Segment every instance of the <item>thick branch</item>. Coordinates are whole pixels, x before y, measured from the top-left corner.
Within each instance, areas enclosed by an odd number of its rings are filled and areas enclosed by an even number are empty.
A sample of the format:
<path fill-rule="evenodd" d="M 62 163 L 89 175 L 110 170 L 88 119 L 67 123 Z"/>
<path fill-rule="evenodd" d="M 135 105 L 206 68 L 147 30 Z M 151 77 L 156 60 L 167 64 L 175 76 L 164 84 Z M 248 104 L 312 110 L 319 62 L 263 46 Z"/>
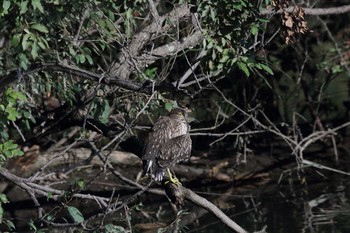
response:
<path fill-rule="evenodd" d="M 186 194 L 186 199 L 195 204 L 204 208 L 208 211 L 214 215 L 223 223 L 228 227 L 233 230 L 239 233 L 245 233 L 248 232 L 244 230 L 244 229 L 231 219 L 225 214 L 216 206 L 212 203 L 210 202 L 206 199 L 200 196 L 189 189 L 185 188 L 184 187 Z"/>
<path fill-rule="evenodd" d="M 134 58 L 138 56 L 142 48 L 154 38 L 155 38 L 159 35 L 163 35 L 174 27 L 181 20 L 190 15 L 190 7 L 186 4 L 182 4 L 172 10 L 171 12 L 160 17 L 154 18 L 155 19 L 150 25 L 145 28 L 140 32 L 134 36 L 131 42 L 127 47 L 123 48 L 118 57 L 110 69 L 110 75 L 112 78 L 117 77 L 120 79 L 127 79 L 135 70 L 136 65 L 140 70 L 144 67 L 140 67 L 134 59 Z"/>
<path fill-rule="evenodd" d="M 60 63 L 37 63 L 39 64 L 34 64 L 30 67 L 29 67 L 27 71 L 23 73 L 19 70 L 15 70 L 11 71 L 8 75 L 1 77 L 2 82 L 0 82 L 0 95 L 7 87 L 7 86 L 19 79 L 25 77 L 30 74 L 36 73 L 40 71 L 56 71 L 74 75 L 78 77 L 85 78 L 89 79 L 98 83 L 109 84 L 115 85 L 132 91 L 138 91 L 150 94 L 151 92 L 151 88 L 144 88 L 144 84 L 132 82 L 127 80 L 123 80 L 116 78 L 111 79 L 107 76 L 82 69 L 78 67 L 64 64 Z"/>
<path fill-rule="evenodd" d="M 57 199 L 64 194 L 64 191 L 56 189 L 51 188 L 47 186 L 37 184 L 33 182 L 28 179 L 16 176 L 17 175 L 12 174 L 5 169 L 1 168 L 0 171 L 0 176 L 20 187 L 29 193 L 36 193 L 40 195 L 43 195 L 47 197 L 51 196 L 49 197 L 55 200 L 59 200 Z M 109 199 L 104 197 L 95 196 L 90 194 L 85 194 L 75 193 L 72 197 L 84 199 L 94 200 L 100 203 L 101 204 L 106 205 L 105 203 L 109 201 Z"/>
<path fill-rule="evenodd" d="M 342 14 L 350 12 L 350 5 L 346 5 L 337 7 L 321 8 L 303 8 L 303 11 L 304 9 L 306 15 L 327 15 L 338 14 Z M 280 14 L 282 13 L 282 10 L 280 10 L 276 12 L 272 10 L 264 10 L 260 12 L 260 15 L 269 15 L 277 13 Z M 296 8 L 292 6 L 285 9 L 286 12 L 293 12 L 295 9 Z"/>
<path fill-rule="evenodd" d="M 88 159 L 92 153 L 91 149 L 83 148 L 78 148 L 72 149 L 63 153 L 51 152 L 45 152 L 41 153 L 38 151 L 35 153 L 33 153 L 31 160 L 34 160 L 29 164 L 24 161 L 24 163 L 18 162 L 8 164 L 8 169 L 16 174 L 21 174 L 21 176 L 27 176 L 34 173 L 38 169 L 42 167 L 46 164 L 50 162 L 50 166 L 56 166 L 64 164 L 69 164 L 80 163 Z M 120 151 L 114 151 L 110 152 L 104 151 L 105 152 L 100 152 L 102 156 L 108 156 L 108 161 L 114 164 L 126 166 L 140 166 L 141 161 L 137 156 L 131 153 Z M 90 163 L 96 165 L 103 165 L 100 159 L 94 157 Z"/>
<path fill-rule="evenodd" d="M 133 90 L 136 91 L 141 90 L 142 86 L 142 84 L 137 84 L 133 82 L 116 78 L 111 79 L 110 77 L 106 76 L 103 74 L 99 74 L 82 69 L 74 66 L 66 65 L 59 63 L 42 63 L 44 64 L 40 64 L 36 65 L 38 69 L 45 70 L 58 71 L 75 75 L 79 77 L 86 78 L 87 78 L 94 81 L 99 82 L 106 84 L 111 84 L 119 86 L 129 90 Z"/>
<path fill-rule="evenodd" d="M 185 199 L 193 203 L 198 206 L 202 207 L 215 216 L 224 224 L 229 228 L 234 231 L 240 233 L 247 233 L 244 229 L 231 219 L 225 214 L 216 206 L 212 203 L 206 199 L 200 196 L 189 189 L 188 189 L 181 185 L 177 185 L 173 183 L 167 182 L 169 183 L 165 183 L 165 190 L 166 194 L 174 204 L 181 205 L 179 206 L 183 205 Z"/>
<path fill-rule="evenodd" d="M 198 31 L 193 34 L 185 38 L 181 41 L 174 41 L 164 45 L 158 47 L 154 49 L 150 52 L 143 53 L 142 55 L 136 58 L 140 63 L 140 67 L 144 67 L 155 62 L 157 60 L 168 56 L 175 55 L 180 52 L 185 50 L 185 49 L 193 47 L 197 45 L 203 41 L 204 37 L 204 35 L 199 31 Z"/>

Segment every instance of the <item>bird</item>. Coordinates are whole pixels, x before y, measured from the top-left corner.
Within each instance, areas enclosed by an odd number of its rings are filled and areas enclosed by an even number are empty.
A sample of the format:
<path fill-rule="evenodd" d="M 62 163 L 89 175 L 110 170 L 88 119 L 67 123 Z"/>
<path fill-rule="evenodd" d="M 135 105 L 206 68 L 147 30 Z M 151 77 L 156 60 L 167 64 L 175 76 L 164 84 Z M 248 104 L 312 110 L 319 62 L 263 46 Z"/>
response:
<path fill-rule="evenodd" d="M 143 163 L 143 176 L 150 174 L 155 181 L 162 181 L 167 171 L 170 180 L 166 182 L 171 182 L 177 185 L 181 184 L 178 179 L 174 176 L 170 170 L 173 166 L 182 161 L 188 160 L 190 158 L 192 147 L 192 141 L 189 133 L 190 129 L 189 123 L 191 118 L 187 115 L 190 111 L 189 109 L 181 108 L 174 108 L 166 116 L 160 116 L 153 126 L 146 139 L 142 157 Z"/>

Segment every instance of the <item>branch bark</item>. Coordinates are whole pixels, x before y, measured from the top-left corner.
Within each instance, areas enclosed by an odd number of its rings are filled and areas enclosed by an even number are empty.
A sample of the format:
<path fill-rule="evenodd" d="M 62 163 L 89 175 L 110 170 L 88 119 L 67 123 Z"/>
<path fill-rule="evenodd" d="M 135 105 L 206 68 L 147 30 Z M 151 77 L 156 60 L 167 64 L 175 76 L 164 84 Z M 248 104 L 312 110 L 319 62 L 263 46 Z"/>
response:
<path fill-rule="evenodd" d="M 304 9 L 306 15 L 312 15 L 314 16 L 338 14 L 344 14 L 350 12 L 350 5 L 345 5 L 343 6 L 336 7 L 322 8 L 303 8 L 303 11 Z M 260 15 L 267 15 L 276 14 L 281 14 L 282 12 L 282 10 L 280 10 L 276 12 L 272 10 L 264 10 L 260 12 Z M 289 13 L 293 12 L 295 9 L 294 5 L 285 9 L 284 10 Z"/>
<path fill-rule="evenodd" d="M 186 195 L 186 199 L 191 202 L 197 205 L 202 207 L 215 216 L 223 223 L 228 227 L 233 230 L 239 233 L 246 233 L 247 231 L 245 230 L 225 214 L 215 205 L 206 199 L 193 192 L 192 190 L 185 188 Z"/>
<path fill-rule="evenodd" d="M 204 37 L 204 36 L 200 31 L 196 31 L 195 33 L 187 37 L 180 41 L 174 41 L 156 48 L 150 52 L 146 52 L 136 58 L 136 60 L 140 62 L 139 63 L 141 67 L 145 67 L 150 64 L 154 63 L 157 60 L 171 55 L 175 55 L 180 52 L 185 50 L 185 49 L 193 47 L 199 44 L 203 41 Z"/>
<path fill-rule="evenodd" d="M 179 205 L 183 205 L 185 199 L 193 203 L 194 204 L 203 208 L 214 215 L 216 217 L 224 224 L 229 228 L 234 231 L 240 233 L 246 233 L 247 231 L 245 230 L 225 214 L 215 205 L 206 199 L 193 192 L 193 191 L 181 185 L 177 185 L 169 182 L 165 184 L 165 191 L 167 195 L 173 203 Z"/>
<path fill-rule="evenodd" d="M 118 78 L 123 80 L 128 78 L 132 73 L 136 71 L 136 66 L 138 70 L 142 70 L 144 66 L 140 64 L 136 58 L 139 54 L 141 50 L 148 43 L 159 35 L 164 35 L 175 26 L 182 20 L 191 14 L 190 7 L 186 4 L 182 4 L 176 7 L 169 13 L 159 17 L 154 17 L 154 21 L 140 32 L 134 36 L 131 42 L 127 47 L 123 48 L 115 62 L 111 66 L 109 71 L 109 75 L 113 78 Z M 154 14 L 157 12 L 153 12 Z"/>

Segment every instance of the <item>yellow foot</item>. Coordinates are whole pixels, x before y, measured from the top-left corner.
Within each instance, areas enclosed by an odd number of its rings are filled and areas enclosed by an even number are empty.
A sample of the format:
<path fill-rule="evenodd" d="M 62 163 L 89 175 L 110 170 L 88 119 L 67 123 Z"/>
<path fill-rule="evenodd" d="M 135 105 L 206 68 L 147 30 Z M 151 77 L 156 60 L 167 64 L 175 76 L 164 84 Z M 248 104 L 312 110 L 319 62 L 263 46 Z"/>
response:
<path fill-rule="evenodd" d="M 169 180 L 165 182 L 165 184 L 172 183 L 178 186 L 182 185 L 178 178 L 172 174 L 170 170 L 168 168 L 167 171 L 169 176 Z"/>

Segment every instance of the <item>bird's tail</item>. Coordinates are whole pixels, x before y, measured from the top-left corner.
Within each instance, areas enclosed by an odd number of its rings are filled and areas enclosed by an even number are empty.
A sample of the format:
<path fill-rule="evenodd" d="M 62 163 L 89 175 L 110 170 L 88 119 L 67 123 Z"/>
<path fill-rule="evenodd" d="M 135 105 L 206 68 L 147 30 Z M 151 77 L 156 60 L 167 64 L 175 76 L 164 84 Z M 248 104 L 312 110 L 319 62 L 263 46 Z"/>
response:
<path fill-rule="evenodd" d="M 144 176 L 152 172 L 150 171 L 153 169 L 151 169 L 153 162 L 152 160 L 143 160 L 143 171 L 142 176 Z"/>
<path fill-rule="evenodd" d="M 154 178 L 155 181 L 162 181 L 165 174 L 164 170 L 158 167 L 153 165 L 153 160 L 143 160 L 143 171 L 142 176 L 146 176 L 147 174 L 151 174 L 152 178 Z"/>

